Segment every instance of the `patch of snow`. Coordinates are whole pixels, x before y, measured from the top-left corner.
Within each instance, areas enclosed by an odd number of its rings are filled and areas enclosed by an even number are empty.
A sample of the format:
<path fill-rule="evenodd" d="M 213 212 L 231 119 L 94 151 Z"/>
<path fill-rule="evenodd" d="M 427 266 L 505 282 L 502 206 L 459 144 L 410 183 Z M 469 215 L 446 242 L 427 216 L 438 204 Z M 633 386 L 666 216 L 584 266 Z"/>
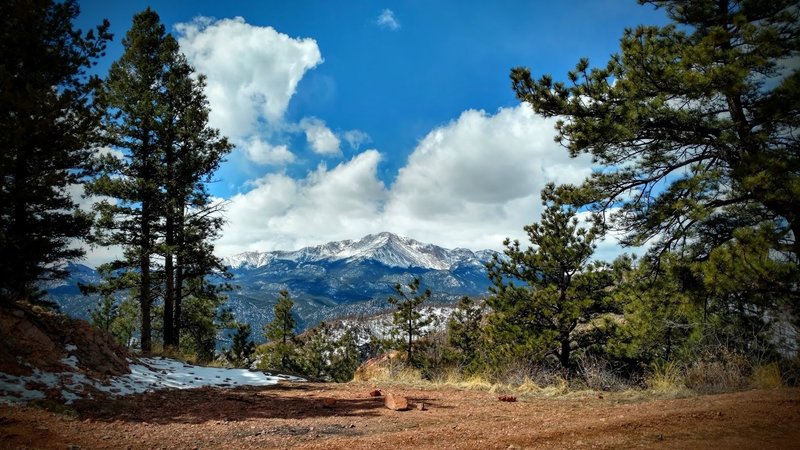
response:
<path fill-rule="evenodd" d="M 78 347 L 76 345 L 72 344 L 66 344 L 65 349 L 67 352 L 71 352 L 76 351 Z"/>
<path fill-rule="evenodd" d="M 289 381 L 302 382 L 307 380 L 298 377 L 275 375 L 243 369 L 214 368 L 188 365 L 176 360 L 164 358 L 141 358 L 138 364 L 130 364 L 131 373 L 113 378 L 104 383 L 87 377 L 84 373 L 74 372 L 48 373 L 35 368 L 32 375 L 26 376 L 17 376 L 0 373 L 0 403 L 16 404 L 45 398 L 44 389 L 57 389 L 67 405 L 87 395 L 85 391 L 87 387 L 113 395 L 128 395 L 167 389 L 187 389 L 208 386 L 227 387 L 276 385 L 279 381 Z M 77 358 L 73 356 L 61 360 L 68 365 L 77 369 Z M 31 383 L 45 388 L 40 390 L 26 388 Z"/>
<path fill-rule="evenodd" d="M 70 355 L 69 357 L 61 358 L 60 362 L 73 368 L 76 369 L 78 368 L 78 358 L 74 355 Z"/>

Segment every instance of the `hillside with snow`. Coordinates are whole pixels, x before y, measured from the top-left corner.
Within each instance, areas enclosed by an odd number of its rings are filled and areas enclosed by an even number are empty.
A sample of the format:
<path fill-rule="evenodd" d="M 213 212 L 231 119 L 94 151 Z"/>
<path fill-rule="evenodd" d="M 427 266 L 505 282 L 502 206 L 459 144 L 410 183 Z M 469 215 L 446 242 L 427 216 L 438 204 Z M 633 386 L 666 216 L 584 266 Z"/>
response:
<path fill-rule="evenodd" d="M 422 243 L 413 239 L 386 232 L 368 235 L 358 241 L 348 240 L 330 242 L 323 245 L 308 247 L 295 251 L 247 252 L 224 258 L 224 263 L 233 269 L 255 269 L 266 266 L 280 260 L 303 263 L 326 262 L 330 263 L 340 261 L 351 263 L 370 260 L 394 268 L 415 268 L 435 270 L 450 270 L 462 266 L 481 266 L 490 259 L 493 252 L 487 250 L 476 252 L 463 248 L 447 249 L 431 244 Z"/>
<path fill-rule="evenodd" d="M 239 321 L 250 323 L 254 330 L 260 330 L 263 325 L 272 319 L 273 309 L 280 290 L 287 289 L 295 303 L 295 312 L 301 331 L 323 320 L 327 321 L 346 316 L 369 316 L 388 309 L 387 298 L 394 294 L 394 287 L 397 283 L 404 285 L 419 276 L 423 288 L 429 288 L 433 294 L 431 303 L 445 306 L 452 304 L 464 295 L 482 297 L 486 295 L 489 284 L 485 266 L 495 253 L 489 250 L 477 251 L 462 248 L 450 249 L 385 232 L 366 236 L 358 240 L 337 241 L 293 251 L 247 252 L 224 258 L 224 263 L 232 274 L 234 289 L 226 306 L 231 308 Z M 71 278 L 46 286 L 49 296 L 59 304 L 63 312 L 75 317 L 88 318 L 88 312 L 97 305 L 97 298 L 83 296 L 77 287 L 79 283 L 86 284 L 99 282 L 100 277 L 92 268 L 78 264 L 68 264 Z M 260 339 L 260 331 L 254 334 Z"/>
<path fill-rule="evenodd" d="M 295 312 L 303 329 L 324 320 L 330 320 L 345 316 L 371 315 L 388 308 L 387 299 L 392 295 L 396 284 L 406 285 L 416 277 L 420 278 L 422 287 L 433 291 L 432 303 L 444 305 L 451 304 L 464 295 L 481 297 L 486 295 L 489 284 L 485 266 L 495 252 L 486 250 L 474 252 L 464 248 L 450 249 L 385 232 L 366 236 L 359 240 L 337 241 L 293 251 L 247 252 L 224 259 L 234 277 L 232 281 L 238 288 L 230 294 L 230 305 L 239 320 L 247 321 L 257 329 L 272 318 L 272 310 L 280 290 L 287 289 L 295 303 Z"/>

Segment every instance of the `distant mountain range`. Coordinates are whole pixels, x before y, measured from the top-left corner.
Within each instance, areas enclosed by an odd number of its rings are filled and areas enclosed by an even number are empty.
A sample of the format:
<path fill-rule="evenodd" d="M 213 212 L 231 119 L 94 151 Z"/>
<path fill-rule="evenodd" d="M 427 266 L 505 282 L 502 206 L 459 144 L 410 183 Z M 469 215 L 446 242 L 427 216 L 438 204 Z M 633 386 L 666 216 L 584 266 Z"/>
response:
<path fill-rule="evenodd" d="M 249 323 L 259 335 L 261 327 L 272 319 L 272 312 L 280 290 L 287 289 L 295 304 L 295 311 L 302 330 L 321 321 L 348 316 L 370 315 L 388 308 L 387 298 L 394 293 L 393 285 L 409 283 L 415 277 L 419 277 L 423 288 L 429 288 L 433 294 L 432 304 L 451 304 L 462 296 L 485 296 L 490 285 L 484 264 L 490 260 L 495 252 L 487 250 L 474 252 L 464 248 L 448 249 L 385 232 L 367 236 L 357 241 L 347 240 L 334 242 L 293 251 L 247 252 L 225 258 L 224 262 L 230 269 L 236 289 L 229 293 L 230 299 L 228 306 L 232 308 L 238 320 Z M 47 286 L 50 297 L 60 304 L 63 311 L 74 316 L 85 317 L 98 300 L 82 297 L 76 283 L 96 282 L 100 277 L 92 268 L 78 264 L 70 264 L 68 268 L 71 274 L 70 279 Z"/>

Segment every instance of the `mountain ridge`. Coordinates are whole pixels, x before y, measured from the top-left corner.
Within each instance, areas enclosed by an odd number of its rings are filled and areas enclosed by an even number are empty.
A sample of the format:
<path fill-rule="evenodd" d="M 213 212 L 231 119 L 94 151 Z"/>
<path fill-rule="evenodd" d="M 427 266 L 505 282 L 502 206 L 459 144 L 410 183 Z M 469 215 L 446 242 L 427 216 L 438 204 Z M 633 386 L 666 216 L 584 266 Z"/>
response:
<path fill-rule="evenodd" d="M 459 265 L 479 263 L 489 259 L 494 252 L 487 250 L 474 251 L 464 248 L 447 249 L 438 245 L 425 243 L 389 232 L 383 232 L 375 234 L 370 234 L 356 241 L 350 240 L 332 241 L 321 245 L 304 247 L 294 251 L 285 251 L 281 250 L 264 252 L 248 251 L 223 258 L 224 265 L 236 269 L 247 268 L 254 269 L 267 265 L 276 260 L 284 260 L 300 262 L 315 262 L 325 260 L 331 261 L 369 259 L 378 261 L 390 267 L 408 268 L 416 267 L 439 270 L 450 270 Z"/>
<path fill-rule="evenodd" d="M 225 306 L 233 310 L 237 320 L 248 323 L 257 331 L 272 319 L 274 306 L 281 290 L 287 290 L 295 304 L 294 311 L 299 324 L 299 331 L 323 321 L 328 321 L 344 316 L 369 315 L 389 309 L 387 298 L 393 294 L 396 283 L 404 285 L 419 277 L 423 288 L 429 288 L 433 293 L 432 303 L 449 306 L 465 295 L 477 297 L 486 295 L 489 284 L 485 264 L 496 253 L 490 250 L 474 251 L 465 248 L 449 249 L 387 232 L 368 235 L 358 240 L 334 241 L 293 251 L 244 252 L 222 259 L 233 276 L 234 291 L 228 292 L 229 300 Z M 97 305 L 98 298 L 82 296 L 77 287 L 78 283 L 96 283 L 101 279 L 96 271 L 84 265 L 69 264 L 70 279 L 44 287 L 67 314 L 88 319 L 89 311 Z"/>

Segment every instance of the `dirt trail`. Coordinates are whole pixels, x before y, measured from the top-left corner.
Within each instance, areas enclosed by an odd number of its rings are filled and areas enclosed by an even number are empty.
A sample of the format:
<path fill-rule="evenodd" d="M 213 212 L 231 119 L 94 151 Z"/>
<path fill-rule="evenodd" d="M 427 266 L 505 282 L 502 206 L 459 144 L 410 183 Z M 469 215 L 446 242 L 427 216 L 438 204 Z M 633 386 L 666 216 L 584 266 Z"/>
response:
<path fill-rule="evenodd" d="M 613 395 L 588 394 L 582 398 L 519 398 L 517 402 L 499 402 L 496 394 L 447 388 L 432 390 L 398 386 L 377 387 L 408 397 L 413 409 L 399 413 L 385 408 L 381 397 L 369 397 L 373 384 L 325 384 L 305 383 L 263 388 L 228 390 L 210 388 L 156 393 L 125 398 L 76 404 L 74 414 L 56 414 L 35 408 L 0 406 L 0 448 L 67 449 L 76 446 L 86 449 L 222 448 L 227 449 L 283 448 L 336 449 L 453 448 L 460 449 L 483 448 L 756 448 L 761 449 L 800 448 L 800 389 L 763 390 L 665 400 L 629 401 Z M 419 403 L 427 405 L 424 412 L 413 406 Z"/>

